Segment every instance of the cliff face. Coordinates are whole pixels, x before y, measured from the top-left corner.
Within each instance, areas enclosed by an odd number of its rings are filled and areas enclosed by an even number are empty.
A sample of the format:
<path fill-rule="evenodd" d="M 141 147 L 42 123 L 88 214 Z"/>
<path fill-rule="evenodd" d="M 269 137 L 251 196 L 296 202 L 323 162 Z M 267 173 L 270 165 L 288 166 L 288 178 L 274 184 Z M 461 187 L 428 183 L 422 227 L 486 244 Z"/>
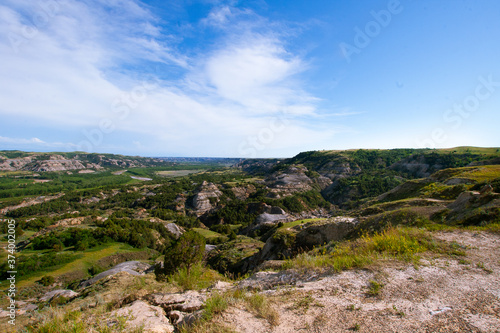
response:
<path fill-rule="evenodd" d="M 193 208 L 194 208 L 198 216 L 203 214 L 212 209 L 219 200 L 219 197 L 222 196 L 222 193 L 215 184 L 204 181 L 199 188 L 192 201 Z"/>

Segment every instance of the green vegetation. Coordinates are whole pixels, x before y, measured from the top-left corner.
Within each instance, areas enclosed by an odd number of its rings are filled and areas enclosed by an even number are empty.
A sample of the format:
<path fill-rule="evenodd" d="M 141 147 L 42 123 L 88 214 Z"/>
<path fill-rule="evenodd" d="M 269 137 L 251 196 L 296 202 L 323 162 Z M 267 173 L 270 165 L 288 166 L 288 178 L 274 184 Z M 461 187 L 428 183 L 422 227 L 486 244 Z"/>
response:
<path fill-rule="evenodd" d="M 32 276 L 40 272 L 50 272 L 62 267 L 64 265 L 75 260 L 83 257 L 82 254 L 60 253 L 50 252 L 45 254 L 25 256 L 27 255 L 20 255 L 17 259 L 16 264 L 19 278 L 24 279 Z M 5 280 L 9 275 L 7 274 L 8 268 L 7 262 L 5 262 L 0 266 L 1 278 Z"/>
<path fill-rule="evenodd" d="M 205 238 L 196 232 L 191 230 L 184 233 L 165 251 L 165 259 L 163 268 L 158 267 L 157 270 L 158 275 L 163 275 L 168 276 L 173 274 L 181 269 L 185 269 L 188 276 L 192 266 L 201 261 L 205 250 Z"/>
<path fill-rule="evenodd" d="M 208 288 L 217 281 L 239 278 L 259 266 L 267 250 L 272 258 L 289 258 L 283 262 L 267 262 L 265 267 L 279 267 L 302 271 L 335 272 L 355 268 L 373 268 L 388 261 L 418 266 L 421 258 L 450 257 L 460 259 L 467 247 L 454 243 L 448 243 L 433 237 L 433 231 L 462 229 L 480 231 L 500 232 L 500 165 L 486 165 L 497 161 L 500 156 L 498 149 L 460 147 L 449 150 L 413 149 L 304 152 L 290 159 L 243 161 L 240 168 L 230 168 L 219 162 L 171 162 L 161 163 L 103 154 L 105 158 L 138 161 L 148 167 L 135 167 L 136 162 L 118 167 L 109 161 L 103 164 L 104 168 L 92 173 L 15 171 L 0 172 L 0 206 L 5 216 L 16 220 L 18 286 L 25 298 L 38 296 L 59 282 L 65 287 L 76 288 L 81 280 L 97 274 L 125 260 L 158 260 L 161 254 L 164 268 L 156 267 L 157 280 L 152 287 L 139 278 L 135 289 L 162 290 L 198 290 Z M 267 321 L 272 326 L 280 321 L 270 298 L 258 293 L 232 292 L 214 292 L 207 302 L 202 319 L 188 328 L 179 328 L 179 332 L 233 332 L 232 328 L 217 323 L 228 306 L 236 305 Z M 347 216 L 359 218 L 359 222 L 344 239 L 320 245 L 307 252 L 297 241 L 317 219 L 293 219 L 305 216 Z M 26 328 L 26 332 L 70 332 L 126 330 L 125 319 L 111 328 L 100 327 L 75 314 L 67 317 L 56 312 L 50 314 L 47 307 L 45 319 Z M 206 194 L 211 206 L 209 210 L 196 210 L 197 195 L 205 181 L 217 187 L 216 195 Z M 290 222 L 256 225 L 256 217 L 271 210 L 277 214 L 286 213 Z M 299 172 L 307 184 L 288 184 L 282 187 L 276 180 L 283 176 L 288 181 L 287 173 Z M 304 311 L 316 304 L 313 297 L 306 295 L 292 304 L 296 310 Z M 367 287 L 367 296 L 381 296 L 383 283 L 377 277 Z M 87 163 L 97 163 L 103 158 L 96 154 L 60 154 L 69 158 L 82 155 Z M 0 247 L 8 244 L 8 225 L 3 222 L 0 226 Z M 472 260 L 466 268 L 492 272 L 484 263 Z M 125 299 L 117 299 L 110 302 L 96 302 L 98 308 L 108 303 L 109 310 L 119 307 Z M 7 272 L 7 251 L 1 251 L 0 270 Z M 0 152 L 4 156 L 11 158 L 35 155 L 21 152 Z M 52 307 L 62 306 L 67 300 L 54 300 Z M 134 180 L 130 176 L 153 179 L 145 182 Z M 209 252 L 205 253 L 205 244 L 217 245 Z M 49 157 L 35 154 L 37 163 Z M 171 234 L 170 229 L 183 231 L 182 236 Z M 259 253 L 268 239 L 271 246 Z M 328 235 L 319 234 L 317 245 Z M 403 312 L 394 308 L 393 314 L 404 316 Z M 97 285 L 92 292 L 99 293 Z"/>
<path fill-rule="evenodd" d="M 324 246 L 307 253 L 300 254 L 295 258 L 287 260 L 283 267 L 284 269 L 293 268 L 308 270 L 331 270 L 336 272 L 353 268 L 361 268 L 380 260 L 389 259 L 395 259 L 418 264 L 420 258 L 420 254 L 427 252 L 459 256 L 464 254 L 463 250 L 445 242 L 434 239 L 430 233 L 421 229 L 406 227 L 392 227 L 380 233 L 377 232 L 372 235 L 366 234 L 354 240 L 348 240 L 337 243 L 328 244 Z"/>
<path fill-rule="evenodd" d="M 226 296 L 219 293 L 214 293 L 205 301 L 205 308 L 203 312 L 203 319 L 209 321 L 216 315 L 220 315 L 223 311 L 227 309 L 229 305 L 229 302 Z"/>
<path fill-rule="evenodd" d="M 371 296 L 378 296 L 380 293 L 383 286 L 384 285 L 374 280 L 370 280 L 367 294 Z"/>
<path fill-rule="evenodd" d="M 210 252 L 207 256 L 207 263 L 213 268 L 223 274 L 238 276 L 244 272 L 243 268 L 249 259 L 258 252 L 264 245 L 264 243 L 249 237 L 243 236 L 239 236 L 235 239 L 219 245 L 216 249 Z"/>
<path fill-rule="evenodd" d="M 170 283 L 178 287 L 182 290 L 198 290 L 210 287 L 213 284 L 218 281 L 223 281 L 227 278 L 225 278 L 217 272 L 208 268 L 204 266 L 199 262 L 192 266 L 189 270 L 185 266 L 180 268 L 174 273 L 170 275 L 167 279 L 168 283 Z"/>

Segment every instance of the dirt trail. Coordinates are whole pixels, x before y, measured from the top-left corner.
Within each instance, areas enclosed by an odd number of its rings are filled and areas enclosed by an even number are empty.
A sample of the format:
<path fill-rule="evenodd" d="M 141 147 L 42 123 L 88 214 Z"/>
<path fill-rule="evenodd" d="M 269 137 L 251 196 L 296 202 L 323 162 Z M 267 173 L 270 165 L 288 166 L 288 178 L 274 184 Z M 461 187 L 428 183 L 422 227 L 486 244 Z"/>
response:
<path fill-rule="evenodd" d="M 272 327 L 264 319 L 255 317 L 242 308 L 233 308 L 224 315 L 223 319 L 241 332 L 274 332 L 278 333 L 307 332 L 434 332 L 500 332 L 500 238 L 499 234 L 454 231 L 435 233 L 436 238 L 458 243 L 466 249 L 466 256 L 460 259 L 426 258 L 419 267 L 398 263 L 389 263 L 377 266 L 369 270 L 353 270 L 326 277 L 318 281 L 301 283 L 297 288 L 265 291 L 275 302 L 274 308 L 280 313 L 279 325 Z M 371 296 L 367 294 L 371 279 L 384 285 L 377 296 Z"/>

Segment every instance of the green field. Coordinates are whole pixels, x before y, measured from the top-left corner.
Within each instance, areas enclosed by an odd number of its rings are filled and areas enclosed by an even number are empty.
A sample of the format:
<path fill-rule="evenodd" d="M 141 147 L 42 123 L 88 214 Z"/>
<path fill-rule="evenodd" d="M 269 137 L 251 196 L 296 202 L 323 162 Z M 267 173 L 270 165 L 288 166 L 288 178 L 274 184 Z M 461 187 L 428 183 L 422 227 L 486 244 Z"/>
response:
<path fill-rule="evenodd" d="M 198 173 L 203 171 L 205 170 L 166 170 L 162 171 L 159 171 L 155 172 L 160 176 L 167 177 L 181 177 L 196 173 Z"/>
<path fill-rule="evenodd" d="M 223 235 L 219 233 L 212 231 L 208 229 L 198 228 L 193 228 L 194 232 L 195 231 L 204 237 L 204 238 L 209 239 L 220 237 L 223 237 Z"/>
<path fill-rule="evenodd" d="M 322 220 L 326 220 L 326 218 L 312 218 L 310 219 L 306 219 L 289 222 L 285 223 L 279 228 L 276 230 L 281 230 L 294 227 L 298 225 L 303 224 L 310 222 L 320 221 Z"/>
<path fill-rule="evenodd" d="M 24 279 L 19 280 L 17 285 L 19 289 L 34 283 L 43 276 L 48 274 L 52 276 L 57 276 L 76 271 L 81 271 L 85 272 L 100 259 L 104 258 L 117 253 L 137 252 L 142 250 L 136 249 L 129 245 L 121 243 L 109 243 L 95 248 L 78 253 L 83 254 L 83 257 L 62 266 L 54 270 L 50 270 L 37 272 L 37 274 Z"/>

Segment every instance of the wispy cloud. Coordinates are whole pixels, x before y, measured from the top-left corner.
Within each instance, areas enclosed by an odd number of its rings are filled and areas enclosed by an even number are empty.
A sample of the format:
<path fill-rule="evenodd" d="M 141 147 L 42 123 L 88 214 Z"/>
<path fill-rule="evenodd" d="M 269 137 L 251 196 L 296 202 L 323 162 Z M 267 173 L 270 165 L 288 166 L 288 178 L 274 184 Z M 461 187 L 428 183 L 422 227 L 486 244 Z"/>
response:
<path fill-rule="evenodd" d="M 101 146 L 92 146 L 96 151 L 107 147 L 121 147 L 121 151 L 141 147 L 145 154 L 181 154 L 187 150 L 199 155 L 238 155 L 237 145 L 248 136 L 254 135 L 267 126 L 270 117 L 280 114 L 293 120 L 294 116 L 315 116 L 318 99 L 307 92 L 299 77 L 308 67 L 307 60 L 287 50 L 285 33 L 251 11 L 236 9 L 230 6 L 217 7 L 205 18 L 198 23 L 200 29 L 215 27 L 220 31 L 214 47 L 188 57 L 178 50 L 179 40 L 170 37 L 167 25 L 156 17 L 139 1 L 127 0 L 102 2 L 92 1 L 58 1 L 53 13 L 43 25 L 36 26 L 29 20 L 41 9 L 34 8 L 28 0 L 8 1 L 0 6 L 0 30 L 22 37 L 24 28 L 30 26 L 38 32 L 31 38 L 24 38 L 15 50 L 7 38 L 0 39 L 0 56 L 9 66 L 0 66 L 0 76 L 9 80 L 0 80 L 0 114 L 35 119 L 41 124 L 72 128 L 77 135 L 69 139 L 62 137 L 61 142 L 74 141 L 66 148 L 71 149 L 86 137 L 82 133 L 97 128 L 103 118 L 111 120 L 114 132 L 103 136 Z M 290 123 L 285 132 L 279 134 L 268 146 L 269 150 L 288 149 L 304 144 L 305 139 L 328 141 L 334 135 L 333 131 L 318 133 L 309 125 L 296 120 Z M 113 108 L 115 101 L 128 97 L 136 86 L 143 86 L 144 74 L 153 74 L 154 82 L 125 117 L 119 117 Z M 162 79 L 165 75 L 159 72 L 147 73 L 142 69 L 149 62 L 177 70 L 177 79 Z"/>
<path fill-rule="evenodd" d="M 0 136 L 0 142 L 5 143 L 24 144 L 44 144 L 46 143 L 38 138 L 24 139 L 26 138 L 12 138 Z"/>

